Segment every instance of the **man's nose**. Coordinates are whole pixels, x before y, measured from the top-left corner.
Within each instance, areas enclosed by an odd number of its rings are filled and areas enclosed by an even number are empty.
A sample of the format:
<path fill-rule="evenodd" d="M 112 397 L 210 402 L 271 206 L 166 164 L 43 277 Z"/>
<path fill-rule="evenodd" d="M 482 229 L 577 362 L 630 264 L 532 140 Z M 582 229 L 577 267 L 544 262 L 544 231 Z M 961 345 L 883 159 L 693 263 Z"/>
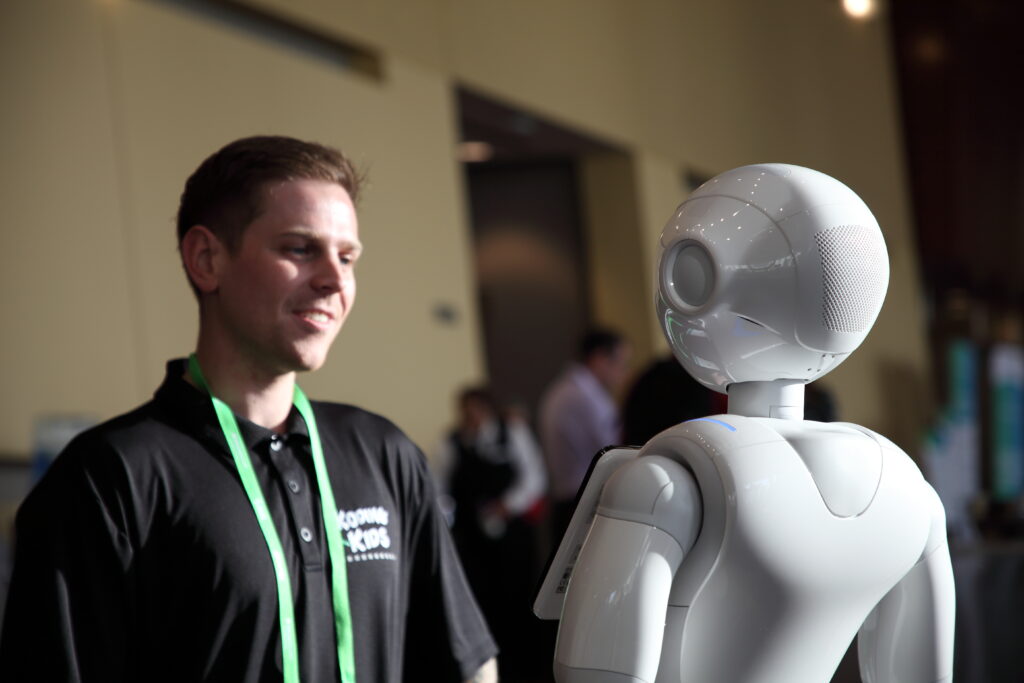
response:
<path fill-rule="evenodd" d="M 312 282 L 313 287 L 317 290 L 331 292 L 340 290 L 344 279 L 346 270 L 348 266 L 340 260 L 340 256 L 330 254 L 318 260 L 317 269 Z"/>

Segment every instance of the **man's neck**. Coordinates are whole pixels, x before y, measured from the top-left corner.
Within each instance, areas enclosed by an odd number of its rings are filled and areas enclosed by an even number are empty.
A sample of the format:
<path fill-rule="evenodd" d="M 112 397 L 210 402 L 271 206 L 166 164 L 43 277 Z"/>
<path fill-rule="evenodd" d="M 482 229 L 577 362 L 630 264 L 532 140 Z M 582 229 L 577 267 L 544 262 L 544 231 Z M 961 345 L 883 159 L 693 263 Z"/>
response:
<path fill-rule="evenodd" d="M 205 343 L 201 336 L 195 352 L 204 377 L 213 395 L 227 404 L 233 412 L 256 424 L 278 432 L 284 431 L 293 400 L 295 377 L 295 372 L 276 374 L 259 371 L 239 353 L 220 349 L 215 344 Z M 190 375 L 186 372 L 186 379 L 192 383 Z"/>

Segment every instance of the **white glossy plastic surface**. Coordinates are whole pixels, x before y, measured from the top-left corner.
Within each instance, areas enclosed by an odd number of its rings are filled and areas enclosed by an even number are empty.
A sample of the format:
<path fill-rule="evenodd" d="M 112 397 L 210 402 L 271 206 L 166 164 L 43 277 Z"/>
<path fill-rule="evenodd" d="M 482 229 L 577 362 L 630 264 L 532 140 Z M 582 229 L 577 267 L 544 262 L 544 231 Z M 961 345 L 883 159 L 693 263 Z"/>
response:
<path fill-rule="evenodd" d="M 653 453 L 623 465 L 610 479 L 603 490 L 596 513 L 604 517 L 636 522 L 657 528 L 669 534 L 685 552 L 692 547 L 702 523 L 702 497 L 694 479 L 675 459 L 666 458 Z"/>
<path fill-rule="evenodd" d="M 668 533 L 647 525 L 597 515 L 572 580 L 562 616 L 562 623 L 575 625 L 570 629 L 560 628 L 556 650 L 555 661 L 566 668 L 607 671 L 647 681 L 654 681 L 661 650 L 665 614 L 672 579 L 683 558 L 683 551 Z"/>
<path fill-rule="evenodd" d="M 703 184 L 678 209 L 662 233 L 656 304 L 661 324 L 677 358 L 698 381 L 723 393 L 731 383 L 787 379 L 809 381 L 830 371 L 861 343 L 879 313 L 888 281 L 888 258 L 878 224 L 862 200 L 844 184 L 814 170 L 783 164 L 759 164 L 728 171 Z"/>
<path fill-rule="evenodd" d="M 621 447 L 609 449 L 597 455 L 586 480 L 570 522 L 550 563 L 533 606 L 534 613 L 539 619 L 556 620 L 561 617 L 564 600 L 569 581 L 596 513 L 600 497 L 606 482 L 620 467 L 636 458 L 639 452 L 639 448 Z"/>
<path fill-rule="evenodd" d="M 952 670 L 955 618 L 955 587 L 946 535 L 945 515 L 939 497 L 932 490 L 930 500 L 932 525 L 925 556 L 883 599 L 865 622 L 858 636 L 858 657 L 862 679 L 866 683 L 884 683 L 920 680 L 937 683 L 947 683 L 952 680 Z"/>
<path fill-rule="evenodd" d="M 751 417 L 766 417 L 795 420 L 803 419 L 804 395 L 804 382 L 800 380 L 774 380 L 757 382 L 739 382 L 728 385 L 728 413 Z"/>
<path fill-rule="evenodd" d="M 951 672 L 953 595 L 941 506 L 913 462 L 889 442 L 857 426 L 723 415 L 687 422 L 653 438 L 630 468 L 638 467 L 646 457 L 672 458 L 684 466 L 671 476 L 695 480 L 702 499 L 701 533 L 669 580 L 664 575 L 674 556 L 651 525 L 597 516 L 571 579 L 559 636 L 559 669 L 615 671 L 644 681 L 653 665 L 659 682 L 712 681 L 815 683 L 828 680 L 852 639 L 868 618 L 863 644 L 876 672 L 899 669 L 921 673 L 904 679 L 883 672 L 875 681 L 933 681 Z M 649 639 L 659 639 L 666 634 L 655 665 Z M 606 486 L 630 483 L 625 476 L 612 478 Z M 669 581 L 669 589 L 652 586 L 656 581 Z"/>
<path fill-rule="evenodd" d="M 789 443 L 804 462 L 827 508 L 836 517 L 853 517 L 864 512 L 872 502 L 881 481 L 883 457 L 881 445 L 856 428 L 839 423 L 779 422 L 773 423 L 773 428 Z"/>

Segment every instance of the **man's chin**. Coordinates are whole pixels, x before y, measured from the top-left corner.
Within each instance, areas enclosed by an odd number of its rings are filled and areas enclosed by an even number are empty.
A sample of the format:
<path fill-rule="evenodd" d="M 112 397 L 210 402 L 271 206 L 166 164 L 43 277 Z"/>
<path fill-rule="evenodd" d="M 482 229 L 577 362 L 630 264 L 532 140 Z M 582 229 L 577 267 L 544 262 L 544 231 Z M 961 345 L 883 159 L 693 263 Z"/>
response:
<path fill-rule="evenodd" d="M 320 369 L 326 362 L 328 355 L 326 351 L 313 351 L 305 353 L 298 353 L 293 360 L 292 367 L 292 371 L 299 373 L 308 372 L 312 372 Z"/>
<path fill-rule="evenodd" d="M 281 371 L 285 372 L 304 373 L 316 371 L 324 365 L 329 355 L 330 345 L 308 343 L 308 339 L 306 343 L 294 343 L 278 348 L 278 359 Z"/>
<path fill-rule="evenodd" d="M 290 364 L 289 371 L 297 373 L 306 373 L 318 370 L 323 366 L 326 360 L 326 356 L 314 358 L 297 358 Z"/>

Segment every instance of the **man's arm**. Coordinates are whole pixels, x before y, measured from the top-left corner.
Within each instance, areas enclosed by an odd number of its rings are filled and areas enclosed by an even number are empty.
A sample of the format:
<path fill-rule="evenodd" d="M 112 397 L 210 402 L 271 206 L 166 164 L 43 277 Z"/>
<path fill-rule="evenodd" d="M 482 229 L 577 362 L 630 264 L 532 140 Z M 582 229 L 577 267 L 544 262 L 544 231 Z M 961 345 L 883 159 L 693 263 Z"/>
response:
<path fill-rule="evenodd" d="M 410 442 L 409 463 L 414 465 L 410 489 L 414 493 L 407 506 L 411 517 L 403 521 L 408 530 L 409 604 L 407 612 L 404 681 L 420 681 L 425 670 L 431 671 L 437 680 L 475 680 L 473 676 L 487 675 L 488 667 L 497 650 L 468 585 L 447 528 L 436 502 L 436 492 L 426 468 L 425 458 Z M 479 680 L 497 680 L 485 677 Z"/>
<path fill-rule="evenodd" d="M 508 426 L 508 455 L 514 467 L 515 475 L 512 485 L 502 496 L 502 502 L 506 510 L 512 515 L 520 515 L 527 511 L 544 493 L 547 486 L 547 478 L 542 457 L 538 446 L 526 425 L 517 421 L 509 421 Z"/>
<path fill-rule="evenodd" d="M 497 666 L 496 658 L 491 658 L 481 666 L 471 678 L 467 679 L 466 683 L 497 683 L 498 679 Z"/>
<path fill-rule="evenodd" d="M 45 680 L 72 683 L 115 683 L 133 677 L 131 632 L 127 580 L 131 559 L 130 545 L 119 524 L 116 504 L 112 505 L 109 482 L 98 482 L 99 473 L 86 471 L 70 454 L 60 459 L 23 505 L 18 515 L 15 559 L 3 628 L 0 634 L 0 680 L 16 683 Z"/>

